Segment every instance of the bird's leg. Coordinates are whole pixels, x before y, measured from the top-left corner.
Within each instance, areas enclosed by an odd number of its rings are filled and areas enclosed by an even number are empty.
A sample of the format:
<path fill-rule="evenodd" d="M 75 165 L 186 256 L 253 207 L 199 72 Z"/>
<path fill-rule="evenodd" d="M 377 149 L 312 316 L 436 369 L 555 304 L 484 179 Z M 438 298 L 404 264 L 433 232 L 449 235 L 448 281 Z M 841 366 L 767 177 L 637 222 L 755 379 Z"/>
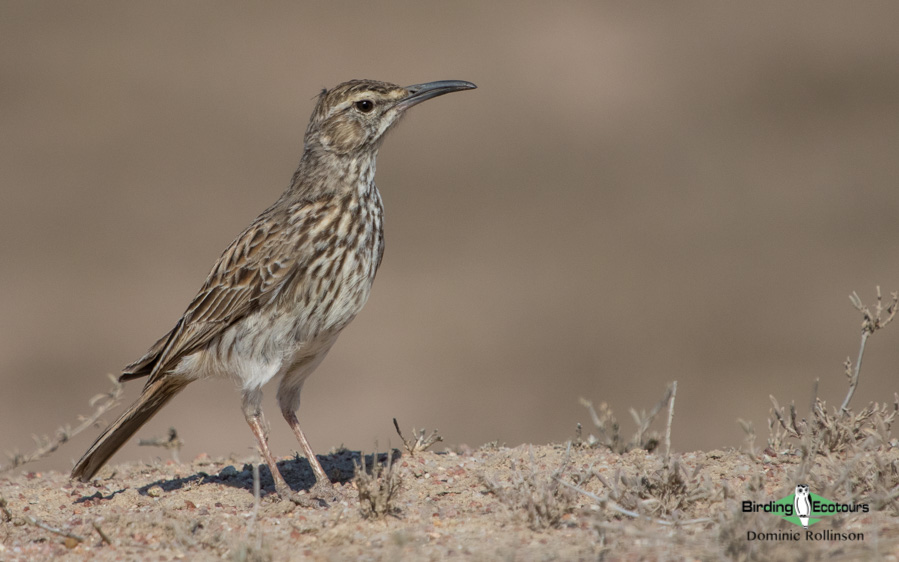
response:
<path fill-rule="evenodd" d="M 319 507 L 321 503 L 313 501 L 296 493 L 289 487 L 278 468 L 275 459 L 268 446 L 267 437 L 262 413 L 258 403 L 261 398 L 261 393 L 249 393 L 244 396 L 243 410 L 247 421 L 257 441 L 261 453 L 270 470 L 274 483 L 276 491 L 282 499 L 288 499 L 293 502 L 304 507 Z"/>
<path fill-rule="evenodd" d="M 336 500 L 339 496 L 316 456 L 304 434 L 300 427 L 298 419 L 295 412 L 291 411 L 283 412 L 285 419 L 293 430 L 314 473 L 316 482 L 310 491 L 311 496 L 317 499 L 328 500 Z"/>
<path fill-rule="evenodd" d="M 259 416 L 247 416 L 247 421 L 256 439 L 261 453 L 271 472 L 277 493 L 283 497 L 288 497 L 292 492 L 277 467 L 276 462 L 268 446 L 264 429 Z"/>
<path fill-rule="evenodd" d="M 323 500 L 337 500 L 340 496 L 332 485 L 330 480 L 317 458 L 312 448 L 300 427 L 296 412 L 300 406 L 300 399 L 303 382 L 323 359 L 334 342 L 334 337 L 321 345 L 316 352 L 297 361 L 292 370 L 283 377 L 279 385 L 277 397 L 283 417 L 294 432 L 306 458 L 314 473 L 315 483 L 309 492 L 312 497 Z"/>

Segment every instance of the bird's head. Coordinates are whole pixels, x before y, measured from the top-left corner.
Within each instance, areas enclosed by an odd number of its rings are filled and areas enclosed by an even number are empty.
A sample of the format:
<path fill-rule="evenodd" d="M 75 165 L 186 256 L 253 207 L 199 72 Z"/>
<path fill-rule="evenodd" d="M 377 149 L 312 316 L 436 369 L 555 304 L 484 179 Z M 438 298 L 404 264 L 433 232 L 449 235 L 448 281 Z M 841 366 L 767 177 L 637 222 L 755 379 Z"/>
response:
<path fill-rule="evenodd" d="M 362 151 L 376 150 L 388 130 L 400 119 L 407 109 L 421 102 L 447 93 L 476 88 L 473 83 L 462 81 L 439 81 L 403 87 L 389 83 L 371 80 L 352 80 L 341 84 L 320 94 L 305 135 L 306 148 L 319 148 L 337 155 L 347 155 Z"/>

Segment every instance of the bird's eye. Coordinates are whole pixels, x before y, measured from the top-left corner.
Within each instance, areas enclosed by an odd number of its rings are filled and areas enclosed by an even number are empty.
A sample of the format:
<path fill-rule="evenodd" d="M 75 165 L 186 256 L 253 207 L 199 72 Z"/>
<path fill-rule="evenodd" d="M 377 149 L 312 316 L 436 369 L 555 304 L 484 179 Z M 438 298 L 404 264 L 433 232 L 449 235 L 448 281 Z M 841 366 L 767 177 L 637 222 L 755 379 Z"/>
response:
<path fill-rule="evenodd" d="M 358 101 L 354 104 L 356 108 L 363 113 L 367 113 L 371 111 L 374 107 L 374 103 L 370 100 L 365 99 Z"/>

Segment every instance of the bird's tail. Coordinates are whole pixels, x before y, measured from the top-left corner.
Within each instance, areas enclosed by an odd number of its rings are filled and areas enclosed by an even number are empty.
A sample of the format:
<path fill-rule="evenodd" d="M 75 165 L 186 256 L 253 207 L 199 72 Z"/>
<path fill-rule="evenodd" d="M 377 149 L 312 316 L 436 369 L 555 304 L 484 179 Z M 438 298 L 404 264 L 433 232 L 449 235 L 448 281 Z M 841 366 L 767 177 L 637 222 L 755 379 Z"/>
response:
<path fill-rule="evenodd" d="M 94 475 L 123 444 L 161 408 L 176 394 L 184 388 L 189 381 L 181 380 L 170 377 L 162 377 L 158 380 L 153 381 L 145 387 L 139 399 L 110 426 L 104 431 L 76 464 L 72 471 L 71 476 L 85 482 L 89 481 Z"/>

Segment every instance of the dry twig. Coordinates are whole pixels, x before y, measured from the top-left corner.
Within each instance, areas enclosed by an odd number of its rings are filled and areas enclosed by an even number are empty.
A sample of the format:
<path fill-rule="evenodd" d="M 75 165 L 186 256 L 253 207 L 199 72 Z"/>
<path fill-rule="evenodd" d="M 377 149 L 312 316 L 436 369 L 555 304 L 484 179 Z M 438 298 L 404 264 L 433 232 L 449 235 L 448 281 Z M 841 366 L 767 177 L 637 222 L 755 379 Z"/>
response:
<path fill-rule="evenodd" d="M 367 469 L 365 455 L 362 455 L 361 464 L 355 464 L 355 476 L 353 482 L 358 491 L 360 510 L 364 518 L 380 518 L 386 515 L 396 516 L 399 511 L 394 501 L 402 486 L 402 479 L 393 463 L 393 451 L 386 455 L 386 466 L 379 463 L 378 454 L 372 454 L 372 465 L 370 475 Z"/>
<path fill-rule="evenodd" d="M 809 420 L 797 418 L 795 405 L 791 404 L 789 416 L 785 413 L 785 408 L 779 406 L 775 398 L 771 396 L 773 414 L 780 428 L 776 427 L 773 421 L 769 420 L 772 431 L 772 441 L 768 444 L 776 449 L 780 448 L 784 437 L 808 440 L 807 448 L 812 452 L 818 451 L 839 452 L 852 449 L 855 445 L 873 437 L 878 441 L 888 442 L 889 430 L 899 414 L 899 396 L 895 396 L 893 404 L 872 403 L 856 413 L 846 410 L 833 409 L 829 413 L 825 402 L 816 397 Z"/>
<path fill-rule="evenodd" d="M 394 417 L 393 422 L 397 433 L 402 441 L 405 449 L 412 457 L 417 452 L 424 451 L 437 442 L 442 442 L 443 440 L 436 429 L 426 436 L 426 429 L 417 430 L 413 427 L 412 432 L 414 439 L 407 440 L 403 435 L 397 421 Z"/>
<path fill-rule="evenodd" d="M 638 412 L 631 407 L 630 412 L 637 426 L 637 430 L 631 439 L 626 443 L 622 442 L 619 423 L 614 416 L 610 407 L 604 402 L 600 404 L 598 413 L 591 401 L 580 397 L 580 403 L 587 408 L 599 436 L 589 435 L 587 441 L 588 446 L 603 446 L 614 452 L 621 454 L 636 449 L 643 449 L 651 452 L 659 445 L 660 437 L 656 432 L 649 433 L 649 428 L 662 409 L 668 406 L 669 410 L 668 423 L 666 431 L 666 459 L 670 451 L 670 434 L 673 417 L 674 396 L 676 392 L 676 381 L 667 388 L 665 393 L 659 401 L 649 412 L 643 411 Z"/>
<path fill-rule="evenodd" d="M 97 532 L 101 538 L 106 544 L 111 546 L 113 544 L 111 539 L 102 529 L 97 522 L 92 522 L 92 525 Z"/>
<path fill-rule="evenodd" d="M 65 530 L 52 527 L 39 520 L 26 515 L 21 515 L 21 519 L 30 524 L 46 531 L 80 542 L 84 542 L 85 538 Z M 13 516 L 9 510 L 5 499 L 0 495 L 0 509 L 8 520 L 12 520 Z"/>
<path fill-rule="evenodd" d="M 583 485 L 595 475 L 591 469 L 587 473 L 572 471 L 570 458 L 571 446 L 570 442 L 559 467 L 547 478 L 538 471 L 532 448 L 529 449 L 530 463 L 525 467 L 521 467 L 513 460 L 511 464 L 511 478 L 509 484 L 501 484 L 496 480 L 481 476 L 482 481 L 488 490 L 517 514 L 524 514 L 532 531 L 562 526 L 566 515 L 573 512 L 577 506 L 577 496 L 559 484 L 565 484 L 560 478 L 567 475 L 577 483 Z"/>
<path fill-rule="evenodd" d="M 639 519 L 644 519 L 662 525 L 688 525 L 709 522 L 711 518 L 702 518 L 680 521 L 671 521 L 657 518 L 653 518 L 624 508 L 614 502 L 607 497 L 601 497 L 569 483 L 565 482 L 554 475 L 553 477 L 561 484 L 596 501 L 601 505 L 608 507 L 617 512 L 628 517 Z"/>
<path fill-rule="evenodd" d="M 876 290 L 876 301 L 875 308 L 873 313 L 861 300 L 857 293 L 853 292 L 849 297 L 854 307 L 862 313 L 863 317 L 860 347 L 854 369 L 852 371 L 850 361 L 847 357 L 846 373 L 850 381 L 849 390 L 840 408 L 841 412 L 848 413 L 848 405 L 851 400 L 858 385 L 861 366 L 866 343 L 868 336 L 888 325 L 895 317 L 899 303 L 899 293 L 891 292 L 891 303 L 884 308 L 881 290 L 877 285 Z M 884 311 L 888 314 L 884 319 L 883 315 Z"/>
<path fill-rule="evenodd" d="M 72 428 L 67 425 L 58 428 L 54 437 L 44 436 L 32 436 L 38 446 L 36 450 L 26 454 L 15 453 L 9 454 L 10 463 L 4 466 L 0 466 L 0 473 L 11 470 L 23 465 L 43 458 L 53 453 L 62 445 L 83 431 L 95 425 L 103 414 L 116 407 L 121 400 L 123 392 L 123 386 L 114 376 L 108 375 L 114 385 L 108 392 L 94 396 L 89 403 L 95 411 L 88 417 L 79 416 L 79 423 L 76 427 Z"/>
<path fill-rule="evenodd" d="M 673 381 L 669 388 L 668 415 L 665 438 L 665 463 L 668 464 L 670 458 L 671 444 L 671 434 L 674 412 L 674 408 L 677 386 L 677 381 Z"/>
<path fill-rule="evenodd" d="M 140 439 L 138 445 L 141 446 L 150 446 L 159 447 L 171 450 L 172 458 L 176 463 L 180 463 L 179 456 L 179 452 L 184 443 L 178 436 L 177 431 L 173 426 L 168 431 L 167 437 L 156 437 L 148 439 Z"/>

